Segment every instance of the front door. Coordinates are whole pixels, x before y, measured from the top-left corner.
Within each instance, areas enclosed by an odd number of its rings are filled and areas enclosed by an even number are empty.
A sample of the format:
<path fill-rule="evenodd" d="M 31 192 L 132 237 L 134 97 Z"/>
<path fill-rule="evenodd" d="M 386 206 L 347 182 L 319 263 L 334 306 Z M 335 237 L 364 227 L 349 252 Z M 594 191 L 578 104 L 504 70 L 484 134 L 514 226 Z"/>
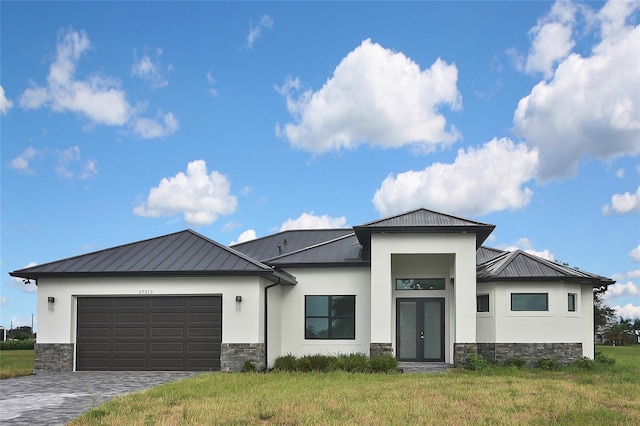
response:
<path fill-rule="evenodd" d="M 444 298 L 398 298 L 396 308 L 396 348 L 399 361 L 427 362 L 444 362 Z"/>

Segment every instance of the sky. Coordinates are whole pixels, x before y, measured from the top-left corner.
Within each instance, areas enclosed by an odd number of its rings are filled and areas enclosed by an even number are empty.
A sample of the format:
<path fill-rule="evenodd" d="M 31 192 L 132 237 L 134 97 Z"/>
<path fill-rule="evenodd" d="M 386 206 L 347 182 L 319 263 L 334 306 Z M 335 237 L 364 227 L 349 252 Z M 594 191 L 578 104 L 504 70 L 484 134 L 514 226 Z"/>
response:
<path fill-rule="evenodd" d="M 225 245 L 289 229 L 350 227 L 421 207 L 497 225 L 485 245 L 502 249 L 519 249 L 616 280 L 604 300 L 625 318 L 640 318 L 640 2 L 482 2 L 0 2 L 0 101 L 1 179 L 0 324 L 6 327 L 37 324 L 36 286 L 8 276 L 11 271 L 190 228 Z"/>

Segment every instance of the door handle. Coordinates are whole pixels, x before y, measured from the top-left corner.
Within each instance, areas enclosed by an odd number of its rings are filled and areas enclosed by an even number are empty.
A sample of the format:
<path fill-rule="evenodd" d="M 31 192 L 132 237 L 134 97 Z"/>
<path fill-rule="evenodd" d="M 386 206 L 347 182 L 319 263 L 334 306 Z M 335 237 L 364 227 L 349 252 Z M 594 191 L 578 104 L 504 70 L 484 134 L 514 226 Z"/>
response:
<path fill-rule="evenodd" d="M 424 332 L 421 331 L 420 334 L 420 338 L 423 339 L 424 339 Z"/>

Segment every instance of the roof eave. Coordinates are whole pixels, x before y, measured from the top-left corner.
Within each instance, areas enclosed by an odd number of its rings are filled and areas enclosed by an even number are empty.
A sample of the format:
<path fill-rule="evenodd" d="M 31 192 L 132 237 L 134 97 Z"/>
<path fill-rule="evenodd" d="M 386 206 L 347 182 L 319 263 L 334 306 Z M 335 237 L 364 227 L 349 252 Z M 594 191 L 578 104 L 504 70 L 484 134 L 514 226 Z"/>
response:
<path fill-rule="evenodd" d="M 540 277 L 500 277 L 486 276 L 482 277 L 478 276 L 476 282 L 480 283 L 497 282 L 564 282 L 591 285 L 595 288 L 605 287 L 609 285 L 615 284 L 615 281 L 607 278 L 597 279 L 592 279 L 577 277 L 552 277 L 548 276 Z"/>

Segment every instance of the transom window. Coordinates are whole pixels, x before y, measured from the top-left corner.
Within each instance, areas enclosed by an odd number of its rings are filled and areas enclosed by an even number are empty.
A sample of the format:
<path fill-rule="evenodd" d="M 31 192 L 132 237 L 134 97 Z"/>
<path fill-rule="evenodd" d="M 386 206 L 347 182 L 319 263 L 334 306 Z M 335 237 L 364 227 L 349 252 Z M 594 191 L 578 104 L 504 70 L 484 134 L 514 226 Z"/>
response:
<path fill-rule="evenodd" d="M 568 311 L 571 312 L 576 312 L 576 294 L 572 293 L 569 293 L 568 296 Z"/>
<path fill-rule="evenodd" d="M 511 311 L 548 311 L 548 293 L 511 293 Z"/>
<path fill-rule="evenodd" d="M 445 278 L 419 278 L 417 279 L 396 279 L 396 290 L 445 290 Z"/>
<path fill-rule="evenodd" d="M 305 339 L 355 339 L 355 295 L 333 295 L 313 296 L 307 295 L 305 298 Z"/>
<path fill-rule="evenodd" d="M 489 294 L 480 294 L 482 295 L 477 295 L 477 312 L 490 312 L 489 299 Z"/>

